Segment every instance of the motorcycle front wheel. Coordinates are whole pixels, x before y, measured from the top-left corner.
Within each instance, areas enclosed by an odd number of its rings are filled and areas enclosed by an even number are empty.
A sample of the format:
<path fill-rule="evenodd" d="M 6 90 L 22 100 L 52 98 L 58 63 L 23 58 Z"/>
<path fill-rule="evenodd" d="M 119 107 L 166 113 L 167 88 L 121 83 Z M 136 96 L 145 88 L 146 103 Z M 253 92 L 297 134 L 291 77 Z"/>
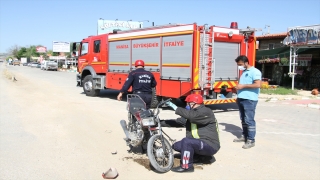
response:
<path fill-rule="evenodd" d="M 155 169 L 157 171 L 161 173 L 164 173 L 169 171 L 172 167 L 174 163 L 174 159 L 172 147 L 171 146 L 167 139 L 163 137 L 165 149 L 165 151 L 164 151 L 161 140 L 161 136 L 159 135 L 154 135 L 149 139 L 147 147 L 147 154 L 151 164 Z"/>

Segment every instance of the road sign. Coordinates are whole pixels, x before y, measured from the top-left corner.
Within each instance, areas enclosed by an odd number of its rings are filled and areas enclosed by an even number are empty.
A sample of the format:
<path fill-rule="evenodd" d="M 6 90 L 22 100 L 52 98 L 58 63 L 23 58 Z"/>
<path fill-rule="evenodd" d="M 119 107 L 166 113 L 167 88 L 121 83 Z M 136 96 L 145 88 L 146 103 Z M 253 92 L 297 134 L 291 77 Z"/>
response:
<path fill-rule="evenodd" d="M 54 41 L 53 42 L 53 52 L 70 52 L 70 42 Z"/>

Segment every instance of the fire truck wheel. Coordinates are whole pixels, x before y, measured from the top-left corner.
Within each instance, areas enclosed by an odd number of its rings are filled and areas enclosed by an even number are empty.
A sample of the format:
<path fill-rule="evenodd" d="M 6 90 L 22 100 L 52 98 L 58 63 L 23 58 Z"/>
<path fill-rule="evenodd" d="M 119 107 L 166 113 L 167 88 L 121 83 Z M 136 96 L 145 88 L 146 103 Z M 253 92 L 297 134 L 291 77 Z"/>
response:
<path fill-rule="evenodd" d="M 84 94 L 85 92 L 86 96 L 90 96 L 93 97 L 99 95 L 100 91 L 100 89 L 94 89 L 93 84 L 93 79 L 91 75 L 87 75 L 83 80 L 83 86 Z"/>
<path fill-rule="evenodd" d="M 161 101 L 161 97 L 157 96 L 156 94 L 156 90 L 154 87 L 152 90 L 152 97 L 151 104 L 151 108 L 156 108 L 160 101 Z"/>

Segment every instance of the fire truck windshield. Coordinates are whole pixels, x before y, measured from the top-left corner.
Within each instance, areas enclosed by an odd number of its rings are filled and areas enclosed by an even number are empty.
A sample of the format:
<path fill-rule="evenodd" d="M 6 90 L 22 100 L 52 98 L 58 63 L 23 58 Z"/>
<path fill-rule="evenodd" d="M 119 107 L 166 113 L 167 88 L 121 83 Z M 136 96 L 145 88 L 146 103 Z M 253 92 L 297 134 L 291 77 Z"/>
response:
<path fill-rule="evenodd" d="M 87 42 L 83 42 L 81 45 L 81 53 L 80 51 L 81 56 L 87 54 L 88 52 L 88 43 Z"/>

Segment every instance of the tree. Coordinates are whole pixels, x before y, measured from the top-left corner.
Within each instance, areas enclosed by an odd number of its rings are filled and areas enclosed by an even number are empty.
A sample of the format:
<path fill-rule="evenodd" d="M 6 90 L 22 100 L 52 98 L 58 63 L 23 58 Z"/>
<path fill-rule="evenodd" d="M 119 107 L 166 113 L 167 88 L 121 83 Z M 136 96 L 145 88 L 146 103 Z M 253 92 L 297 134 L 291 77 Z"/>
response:
<path fill-rule="evenodd" d="M 17 55 L 15 56 L 17 59 L 21 59 L 21 57 L 26 57 L 27 52 L 27 48 L 23 47 L 21 47 L 17 53 Z"/>
<path fill-rule="evenodd" d="M 13 57 L 12 56 L 8 56 L 6 59 L 7 62 L 9 59 L 13 59 Z"/>
<path fill-rule="evenodd" d="M 41 54 L 36 51 L 36 47 L 38 46 L 33 45 L 29 46 L 28 51 L 28 56 L 29 56 L 32 57 L 30 56 L 39 57 L 40 55 Z"/>
<path fill-rule="evenodd" d="M 47 50 L 47 52 L 48 56 L 52 56 L 53 55 L 53 51 L 51 50 Z"/>
<path fill-rule="evenodd" d="M 18 58 L 18 53 L 20 49 L 21 48 L 17 45 L 16 45 L 12 46 L 12 47 L 8 49 L 8 53 L 12 55 L 14 56 L 12 57 Z"/>
<path fill-rule="evenodd" d="M 40 55 L 40 54 L 36 52 L 36 46 L 32 45 L 28 47 L 21 47 L 18 53 L 18 57 L 16 58 L 20 59 L 22 57 L 26 57 L 30 59 L 32 58 L 30 57 L 39 57 Z"/>

